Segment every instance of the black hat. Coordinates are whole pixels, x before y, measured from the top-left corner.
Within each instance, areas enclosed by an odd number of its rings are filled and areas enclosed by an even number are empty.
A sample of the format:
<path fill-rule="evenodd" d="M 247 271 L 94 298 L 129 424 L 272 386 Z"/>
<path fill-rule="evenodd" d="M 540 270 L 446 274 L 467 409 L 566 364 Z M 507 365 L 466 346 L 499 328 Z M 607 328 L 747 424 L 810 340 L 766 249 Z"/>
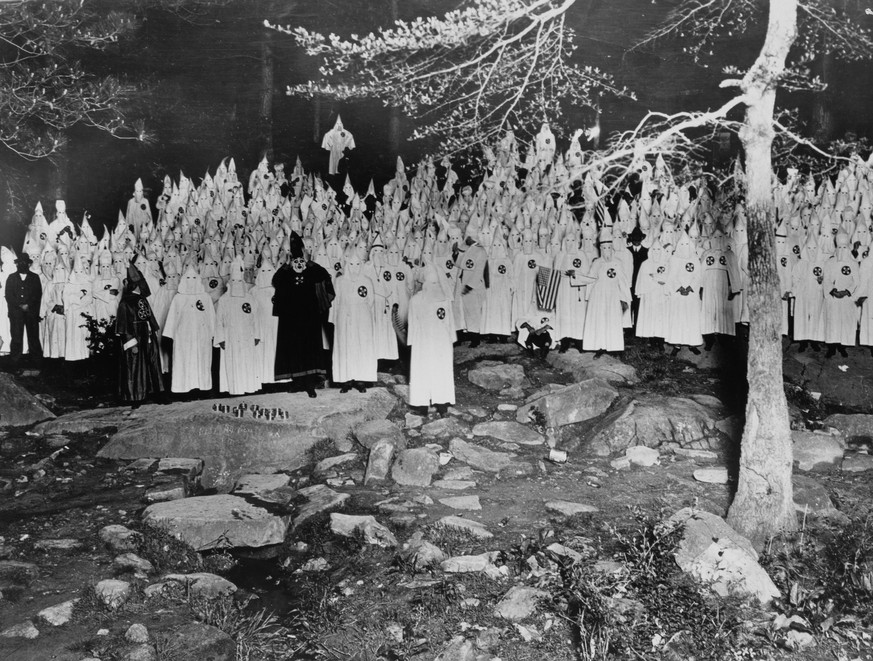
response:
<path fill-rule="evenodd" d="M 33 261 L 29 254 L 25 253 L 21 253 L 23 254 L 13 261 L 17 264 L 21 264 L 32 265 Z"/>
<path fill-rule="evenodd" d="M 646 236 L 642 231 L 638 225 L 633 228 L 633 229 L 629 235 L 628 234 L 628 239 L 633 242 L 634 241 L 642 241 Z"/>

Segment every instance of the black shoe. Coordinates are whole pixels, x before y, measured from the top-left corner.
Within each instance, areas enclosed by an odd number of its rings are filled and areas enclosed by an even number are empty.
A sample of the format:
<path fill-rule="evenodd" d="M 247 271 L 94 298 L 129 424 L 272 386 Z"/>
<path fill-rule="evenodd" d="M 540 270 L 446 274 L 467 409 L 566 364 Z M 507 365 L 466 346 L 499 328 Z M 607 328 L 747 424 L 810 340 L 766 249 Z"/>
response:
<path fill-rule="evenodd" d="M 816 342 L 811 342 L 810 345 L 815 353 L 820 351 L 820 345 Z"/>
<path fill-rule="evenodd" d="M 567 352 L 570 344 L 569 341 L 562 341 L 559 349 L 558 352 L 562 354 Z"/>
<path fill-rule="evenodd" d="M 701 352 L 698 348 L 693 346 L 688 346 L 689 350 L 692 354 L 696 355 L 700 355 L 702 353 Z"/>
<path fill-rule="evenodd" d="M 479 346 L 480 344 L 480 338 L 478 334 L 476 334 L 471 340 L 469 346 L 471 348 L 475 348 Z"/>
<path fill-rule="evenodd" d="M 350 392 L 351 386 L 347 383 L 340 388 L 340 393 L 342 394 Z"/>
<path fill-rule="evenodd" d="M 367 392 L 367 388 L 363 383 L 357 382 L 354 386 L 356 390 L 357 390 L 361 393 L 365 393 Z"/>
<path fill-rule="evenodd" d="M 833 346 L 829 346 L 825 356 L 827 358 L 832 358 L 835 354 L 837 349 Z"/>
<path fill-rule="evenodd" d="M 436 404 L 435 407 L 436 411 L 440 417 L 444 417 L 448 411 L 448 404 Z"/>
<path fill-rule="evenodd" d="M 848 357 L 847 351 L 846 351 L 845 347 L 841 346 L 838 348 L 839 354 L 840 352 L 841 357 L 846 358 Z"/>
<path fill-rule="evenodd" d="M 604 349 L 603 351 L 602 349 L 596 351 L 593 357 L 594 359 L 598 359 L 606 353 Z"/>
<path fill-rule="evenodd" d="M 804 353 L 806 350 L 808 346 L 808 342 L 806 341 L 801 341 L 799 346 L 798 353 Z"/>
<path fill-rule="evenodd" d="M 712 335 L 705 337 L 705 350 L 709 352 L 710 351 L 711 351 L 715 343 L 715 337 Z"/>
<path fill-rule="evenodd" d="M 317 396 L 315 389 L 309 387 L 306 391 L 307 395 L 311 398 L 316 398 Z"/>

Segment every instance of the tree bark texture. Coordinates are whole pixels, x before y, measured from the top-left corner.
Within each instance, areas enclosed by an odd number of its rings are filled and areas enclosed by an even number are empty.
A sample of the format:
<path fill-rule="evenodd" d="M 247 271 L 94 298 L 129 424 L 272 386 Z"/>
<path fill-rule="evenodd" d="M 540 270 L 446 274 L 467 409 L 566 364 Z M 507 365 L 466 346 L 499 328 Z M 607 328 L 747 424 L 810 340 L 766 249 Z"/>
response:
<path fill-rule="evenodd" d="M 273 160 L 273 104 L 274 82 L 274 59 L 269 35 L 261 45 L 261 65 L 262 73 L 258 123 L 261 140 L 261 147 L 268 160 Z"/>
<path fill-rule="evenodd" d="M 773 123 L 777 79 L 784 69 L 786 56 L 796 36 L 797 0 L 771 0 L 767 36 L 760 55 L 743 80 L 742 87 L 747 99 L 744 125 L 740 132 L 746 160 L 749 266 L 750 282 L 748 296 L 750 328 L 747 372 L 748 390 L 745 427 L 742 440 L 738 488 L 728 514 L 728 523 L 759 547 L 771 536 L 781 531 L 797 529 L 797 522 L 793 499 L 792 475 L 793 451 L 786 398 L 783 389 L 780 292 L 775 249 L 775 205 L 772 189 L 772 168 L 771 153 L 774 134 Z"/>

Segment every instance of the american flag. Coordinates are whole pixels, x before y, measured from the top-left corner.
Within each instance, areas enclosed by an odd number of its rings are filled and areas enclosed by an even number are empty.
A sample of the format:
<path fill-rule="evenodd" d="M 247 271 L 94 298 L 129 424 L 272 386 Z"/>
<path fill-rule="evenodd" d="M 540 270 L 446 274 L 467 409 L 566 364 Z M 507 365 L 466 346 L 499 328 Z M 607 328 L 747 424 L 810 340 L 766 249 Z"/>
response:
<path fill-rule="evenodd" d="M 536 287 L 537 305 L 542 310 L 554 310 L 556 302 L 558 291 L 562 276 L 561 272 L 556 269 L 552 269 L 548 267 L 539 266 L 536 281 Z"/>

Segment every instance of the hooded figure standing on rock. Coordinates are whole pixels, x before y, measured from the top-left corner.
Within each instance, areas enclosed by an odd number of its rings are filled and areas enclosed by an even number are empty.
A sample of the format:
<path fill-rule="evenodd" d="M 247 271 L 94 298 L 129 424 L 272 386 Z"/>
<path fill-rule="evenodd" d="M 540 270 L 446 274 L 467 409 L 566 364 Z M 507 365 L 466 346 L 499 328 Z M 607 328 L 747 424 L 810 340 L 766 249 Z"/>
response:
<path fill-rule="evenodd" d="M 132 263 L 128 268 L 122 296 L 118 307 L 116 321 L 116 332 L 121 346 L 119 362 L 119 395 L 123 402 L 131 402 L 136 408 L 150 394 L 164 392 L 163 386 L 157 321 L 147 300 L 150 292 L 147 282 L 140 271 Z"/>
<path fill-rule="evenodd" d="M 163 337 L 172 340 L 172 372 L 171 390 L 175 393 L 185 393 L 195 389 L 206 391 L 212 390 L 212 348 L 215 325 L 215 309 L 199 275 L 193 264 L 189 264 L 179 282 L 176 294 L 170 304 L 163 330 Z"/>
<path fill-rule="evenodd" d="M 244 279 L 244 267 L 242 258 L 238 255 L 233 261 L 227 290 L 219 300 L 216 309 L 216 319 L 214 345 L 221 349 L 219 371 L 220 391 L 236 395 L 252 393 L 260 389 L 262 384 L 260 372 L 260 353 L 258 347 L 261 340 L 261 325 L 257 301 Z"/>
<path fill-rule="evenodd" d="M 441 416 L 446 414 L 448 405 L 455 403 L 455 394 L 453 364 L 453 346 L 456 336 L 451 297 L 447 296 L 435 268 L 431 266 L 424 270 L 422 290 L 412 297 L 409 306 L 409 320 L 407 342 L 411 348 L 409 404 L 413 407 L 423 407 L 426 416 L 428 406 L 433 404 Z"/>

